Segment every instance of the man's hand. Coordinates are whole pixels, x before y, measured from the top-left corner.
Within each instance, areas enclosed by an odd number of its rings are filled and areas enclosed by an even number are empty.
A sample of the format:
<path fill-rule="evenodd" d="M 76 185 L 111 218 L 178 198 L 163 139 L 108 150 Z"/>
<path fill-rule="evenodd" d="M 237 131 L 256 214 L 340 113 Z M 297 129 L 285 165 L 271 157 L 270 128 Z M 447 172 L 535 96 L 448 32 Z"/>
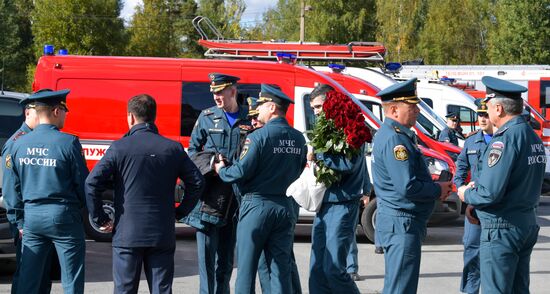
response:
<path fill-rule="evenodd" d="M 22 240 L 23 236 L 23 229 L 19 229 L 19 239 Z"/>
<path fill-rule="evenodd" d="M 306 157 L 308 161 L 313 161 L 315 159 L 315 155 L 314 155 L 313 151 L 309 152 L 308 152 Z"/>
<path fill-rule="evenodd" d="M 109 221 L 103 224 L 99 229 L 101 231 L 105 233 L 111 233 L 113 229 L 114 224 L 112 220 L 109 220 Z"/>
<path fill-rule="evenodd" d="M 480 223 L 479 219 L 475 214 L 475 209 L 472 205 L 468 205 L 465 211 L 465 215 L 468 221 L 472 224 L 479 225 Z"/>
<path fill-rule="evenodd" d="M 446 182 L 437 182 L 437 184 L 439 184 L 441 188 L 441 191 L 440 200 L 444 200 L 449 196 L 451 191 L 452 191 L 452 182 L 448 181 Z"/>
<path fill-rule="evenodd" d="M 465 193 L 467 189 L 472 188 L 475 186 L 475 182 L 471 182 L 466 185 L 464 185 L 458 188 L 458 192 L 457 193 L 461 201 L 465 202 Z"/>
<path fill-rule="evenodd" d="M 217 173 L 219 174 L 220 169 L 226 166 L 225 161 L 222 155 L 220 153 L 218 156 L 218 161 L 214 163 L 214 168 L 216 172 Z"/>

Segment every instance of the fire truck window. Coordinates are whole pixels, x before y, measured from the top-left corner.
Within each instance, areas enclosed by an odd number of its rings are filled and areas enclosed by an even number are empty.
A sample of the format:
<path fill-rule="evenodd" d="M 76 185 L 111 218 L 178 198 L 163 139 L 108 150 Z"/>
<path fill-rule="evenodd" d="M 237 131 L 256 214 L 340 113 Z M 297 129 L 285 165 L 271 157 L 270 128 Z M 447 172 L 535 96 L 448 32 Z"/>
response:
<path fill-rule="evenodd" d="M 371 101 L 367 101 L 361 100 L 361 101 L 378 119 L 382 121 L 384 118 L 383 111 L 381 105 L 378 103 L 376 103 Z"/>
<path fill-rule="evenodd" d="M 540 103 L 541 107 L 549 107 L 550 105 L 550 80 L 541 80 L 540 83 Z"/>
<path fill-rule="evenodd" d="M 204 82 L 190 82 L 188 83 L 184 82 L 182 86 L 181 136 L 190 136 L 196 121 L 201 111 L 208 108 L 215 106 L 212 93 L 210 91 L 210 83 Z M 238 92 L 237 96 L 237 100 L 240 105 L 247 105 L 246 98 L 251 96 L 254 97 L 258 97 L 261 88 L 261 84 L 237 84 L 237 88 Z M 276 88 L 280 90 L 280 87 L 276 85 L 270 85 Z"/>
<path fill-rule="evenodd" d="M 302 97 L 303 101 L 304 117 L 305 119 L 306 131 L 312 131 L 314 127 L 315 121 L 315 116 L 313 110 L 310 106 L 310 96 L 311 95 L 307 94 Z M 310 132 L 307 132 L 307 133 L 309 137 Z"/>
<path fill-rule="evenodd" d="M 0 98 L 0 146 L 3 146 L 7 140 L 21 125 L 24 120 L 24 115 L 22 107 L 19 105 L 18 101 L 4 98 Z"/>
<path fill-rule="evenodd" d="M 429 107 L 433 109 L 433 103 L 432 99 L 428 98 L 421 97 L 421 98 Z"/>

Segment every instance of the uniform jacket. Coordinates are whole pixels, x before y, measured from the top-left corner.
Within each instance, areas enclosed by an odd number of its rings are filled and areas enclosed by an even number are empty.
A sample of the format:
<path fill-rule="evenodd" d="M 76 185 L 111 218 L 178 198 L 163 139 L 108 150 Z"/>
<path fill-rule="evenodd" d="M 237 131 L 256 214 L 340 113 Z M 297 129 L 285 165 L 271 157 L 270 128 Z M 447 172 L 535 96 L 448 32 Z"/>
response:
<path fill-rule="evenodd" d="M 418 218 L 422 220 L 427 220 L 431 214 L 436 200 L 441 195 L 441 189 L 439 185 L 433 182 L 423 157 L 415 142 L 415 133 L 390 118 L 386 118 L 373 140 L 373 160 L 372 165 L 373 179 L 379 212 L 394 215 L 404 215 Z"/>
<path fill-rule="evenodd" d="M 219 171 L 220 178 L 224 181 L 230 183 L 237 183 L 242 195 L 279 195 L 285 198 L 287 187 L 299 177 L 305 166 L 307 149 L 305 139 L 301 133 L 290 126 L 284 118 L 270 119 L 262 128 L 256 130 L 249 135 L 239 159 L 234 164 Z"/>
<path fill-rule="evenodd" d="M 22 220 L 23 214 L 23 201 L 17 202 L 17 192 L 15 189 L 13 174 L 12 173 L 4 172 L 3 174 L 2 195 L 7 207 L 12 207 L 7 210 L 7 217 L 9 222 L 17 226 L 17 219 Z M 7 164 L 13 164 L 11 157 L 13 152 L 12 147 L 16 141 L 22 136 L 26 134 L 31 132 L 32 130 L 24 121 L 21 126 L 5 143 L 2 149 L 2 153 L 4 161 L 2 166 L 3 170 L 7 168 L 6 161 L 6 156 L 9 154 L 11 163 Z M 20 206 L 16 208 L 16 204 Z"/>
<path fill-rule="evenodd" d="M 454 184 L 458 187 L 468 184 L 466 181 L 469 170 L 471 174 L 471 181 L 477 182 L 481 168 L 480 163 L 480 159 L 488 144 L 485 141 L 484 134 L 480 129 L 477 132 L 469 136 L 466 140 L 463 148 L 456 161 L 457 170 L 453 180 Z"/>
<path fill-rule="evenodd" d="M 15 201 L 8 201 L 8 210 L 16 208 L 45 204 L 56 204 L 72 206 L 78 209 L 85 204 L 84 187 L 84 182 L 88 172 L 86 167 L 81 145 L 77 137 L 72 135 L 60 132 L 56 126 L 49 124 L 40 124 L 30 133 L 18 139 L 12 147 L 11 162 L 11 167 L 6 169 L 13 178 L 16 195 Z M 19 229 L 23 227 L 23 216 L 16 214 Z"/>
<path fill-rule="evenodd" d="M 438 141 L 442 142 L 446 142 L 447 141 L 454 145 L 458 146 L 458 138 L 455 130 L 453 130 L 447 127 L 445 127 L 441 132 L 439 136 Z"/>
<path fill-rule="evenodd" d="M 101 195 L 108 187 L 110 180 L 114 178 L 115 190 L 114 194 L 115 218 L 112 246 L 123 247 L 151 247 L 175 243 L 175 234 L 174 230 L 175 214 L 187 214 L 197 202 L 203 186 L 203 178 L 198 169 L 191 161 L 180 143 L 168 139 L 158 134 L 155 124 L 143 123 L 134 126 L 123 138 L 112 143 L 104 156 L 95 166 L 86 181 L 86 192 L 88 209 L 94 218 L 98 218 L 98 224 L 104 223 L 105 219 L 101 203 Z M 176 182 L 179 177 L 185 186 L 185 194 L 178 208 L 174 209 L 174 194 Z"/>
<path fill-rule="evenodd" d="M 240 153 L 242 139 L 252 127 L 250 122 L 247 117 L 248 112 L 248 108 L 243 106 L 239 106 L 239 117 L 231 127 L 222 108 L 212 107 L 202 111 L 192 132 L 188 151 L 191 156 L 196 153 L 202 151 L 214 151 L 222 154 L 231 163 Z M 226 189 L 207 189 L 201 197 L 201 199 L 189 216 L 183 219 L 184 222 L 198 229 L 207 229 L 210 224 L 221 226 L 225 224 L 227 217 L 233 214 L 236 208 L 236 203 L 233 192 L 229 184 Z M 219 178 L 210 177 L 206 182 L 206 186 L 216 185 L 217 186 L 221 184 Z M 217 208 L 207 204 L 216 202 L 225 204 Z M 204 198 L 209 200 L 203 202 Z"/>
<path fill-rule="evenodd" d="M 323 161 L 326 166 L 337 172 L 341 175 L 340 181 L 327 188 L 323 199 L 323 203 L 333 203 L 344 202 L 361 198 L 366 191 L 363 189 L 368 188 L 370 189 L 370 182 L 367 168 L 365 155 L 363 151 L 365 146 L 361 146 L 361 152 L 350 159 L 343 155 L 337 155 L 322 153 L 316 153 L 316 161 Z"/>
<path fill-rule="evenodd" d="M 524 228 L 536 224 L 535 208 L 538 204 L 545 170 L 546 160 L 545 149 L 541 140 L 521 115 L 511 119 L 498 129 L 483 154 L 482 169 L 474 187 L 465 191 L 465 202 L 475 207 L 483 228 L 503 228 L 515 226 Z"/>

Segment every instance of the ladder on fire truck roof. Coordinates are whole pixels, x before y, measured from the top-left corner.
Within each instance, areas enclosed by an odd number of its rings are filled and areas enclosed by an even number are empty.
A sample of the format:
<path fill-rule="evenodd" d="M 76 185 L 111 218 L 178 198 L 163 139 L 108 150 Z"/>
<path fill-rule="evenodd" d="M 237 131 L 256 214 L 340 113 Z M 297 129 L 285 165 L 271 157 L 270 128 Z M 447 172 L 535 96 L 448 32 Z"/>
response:
<path fill-rule="evenodd" d="M 225 39 L 218 29 L 208 18 L 201 16 L 197 16 L 192 20 L 193 25 L 201 37 L 199 44 L 208 49 L 204 55 L 211 58 L 244 59 L 277 59 L 277 53 L 287 53 L 294 54 L 297 60 L 310 60 L 327 61 L 331 60 L 384 62 L 384 57 L 386 50 L 382 43 L 374 42 L 351 42 L 347 44 L 341 44 L 335 45 L 310 42 L 263 41 L 239 40 L 235 40 Z M 214 39 L 210 39 L 207 30 L 211 31 L 214 35 Z"/>

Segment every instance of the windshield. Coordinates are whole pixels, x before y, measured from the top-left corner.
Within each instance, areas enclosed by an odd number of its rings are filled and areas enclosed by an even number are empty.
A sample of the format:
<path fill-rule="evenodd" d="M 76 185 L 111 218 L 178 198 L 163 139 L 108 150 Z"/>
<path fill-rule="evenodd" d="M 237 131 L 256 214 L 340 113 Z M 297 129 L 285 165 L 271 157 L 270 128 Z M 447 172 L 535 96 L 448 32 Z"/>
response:
<path fill-rule="evenodd" d="M 423 110 L 427 112 L 432 117 L 436 119 L 438 123 L 442 126 L 445 126 L 446 124 L 445 120 L 436 113 L 435 113 L 431 107 L 422 100 L 421 101 L 419 104 L 419 107 Z"/>

